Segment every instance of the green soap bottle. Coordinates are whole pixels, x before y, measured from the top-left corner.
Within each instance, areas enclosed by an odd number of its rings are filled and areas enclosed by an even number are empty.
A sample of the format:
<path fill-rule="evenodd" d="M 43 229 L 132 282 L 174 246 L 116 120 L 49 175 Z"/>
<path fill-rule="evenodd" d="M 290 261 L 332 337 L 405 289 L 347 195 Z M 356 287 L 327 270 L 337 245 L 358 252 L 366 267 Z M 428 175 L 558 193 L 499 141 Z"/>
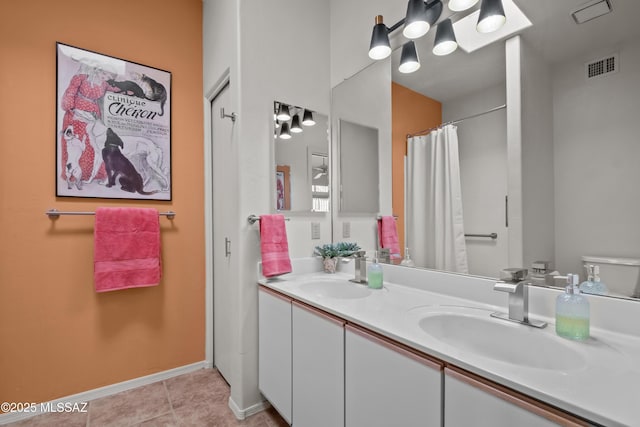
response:
<path fill-rule="evenodd" d="M 562 337 L 574 340 L 588 340 L 590 333 L 590 310 L 589 303 L 586 297 L 582 295 L 578 286 L 579 280 L 579 275 L 575 274 L 567 274 L 567 285 L 564 293 L 558 296 L 556 302 L 556 333 Z"/>
<path fill-rule="evenodd" d="M 378 254 L 376 250 L 374 261 L 367 267 L 367 277 L 368 287 L 372 289 L 381 289 L 383 286 L 383 271 L 382 267 L 378 262 Z"/>

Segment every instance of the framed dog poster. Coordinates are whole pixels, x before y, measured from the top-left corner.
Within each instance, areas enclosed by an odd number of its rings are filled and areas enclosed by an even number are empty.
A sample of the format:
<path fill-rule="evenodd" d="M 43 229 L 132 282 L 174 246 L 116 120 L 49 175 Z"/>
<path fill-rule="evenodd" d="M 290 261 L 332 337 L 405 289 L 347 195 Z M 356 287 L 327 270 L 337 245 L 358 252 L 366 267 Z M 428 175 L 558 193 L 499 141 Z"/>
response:
<path fill-rule="evenodd" d="M 170 72 L 63 44 L 56 43 L 57 60 L 56 155 L 56 196 L 129 199 L 171 200 L 171 76 Z"/>

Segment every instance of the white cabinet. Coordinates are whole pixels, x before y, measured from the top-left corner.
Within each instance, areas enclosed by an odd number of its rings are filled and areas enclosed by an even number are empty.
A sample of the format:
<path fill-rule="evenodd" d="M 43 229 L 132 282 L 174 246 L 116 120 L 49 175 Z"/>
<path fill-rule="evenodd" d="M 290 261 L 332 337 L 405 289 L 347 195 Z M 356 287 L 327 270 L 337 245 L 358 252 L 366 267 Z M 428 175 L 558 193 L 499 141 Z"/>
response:
<path fill-rule="evenodd" d="M 260 286 L 259 291 L 259 333 L 259 355 L 258 359 L 259 367 L 258 375 L 259 389 L 285 420 L 291 424 L 292 416 L 292 345 L 291 341 L 292 327 L 291 300 Z"/>
<path fill-rule="evenodd" d="M 293 301 L 292 306 L 293 396 L 293 415 L 292 419 L 294 427 L 344 427 L 344 321 L 313 308 Z"/>
<path fill-rule="evenodd" d="M 460 370 L 456 368 L 445 368 L 445 377 L 444 396 L 445 408 L 444 415 L 445 427 L 511 427 L 515 426 L 522 427 L 564 426 L 568 427 L 581 426 L 589 426 L 590 424 L 561 411 L 501 386 L 489 382 L 477 376 Z"/>
<path fill-rule="evenodd" d="M 345 335 L 345 427 L 378 427 L 401 426 L 405 427 L 420 426 L 442 426 L 442 365 L 426 357 L 358 327 L 347 325 Z"/>

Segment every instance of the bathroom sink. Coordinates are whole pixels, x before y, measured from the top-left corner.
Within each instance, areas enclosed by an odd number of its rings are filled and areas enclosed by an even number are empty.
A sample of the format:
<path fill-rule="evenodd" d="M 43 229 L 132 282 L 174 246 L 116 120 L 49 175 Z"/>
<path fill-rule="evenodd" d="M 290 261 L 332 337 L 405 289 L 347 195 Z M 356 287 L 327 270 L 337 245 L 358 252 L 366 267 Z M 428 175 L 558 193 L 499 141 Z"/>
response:
<path fill-rule="evenodd" d="M 463 352 L 517 366 L 539 369 L 561 371 L 570 371 L 580 369 L 584 366 L 585 360 L 581 353 L 572 348 L 567 341 L 555 335 L 552 329 L 538 329 L 490 317 L 489 311 L 477 309 L 451 306 L 446 308 L 436 306 L 429 309 L 421 310 L 418 322 L 420 329 L 432 338 L 455 348 Z"/>
<path fill-rule="evenodd" d="M 353 299 L 362 298 L 370 295 L 372 291 L 364 285 L 356 284 L 350 282 L 346 280 L 318 280 L 301 284 L 299 289 L 312 293 L 316 296 L 321 297 L 325 297 L 339 299 Z"/>

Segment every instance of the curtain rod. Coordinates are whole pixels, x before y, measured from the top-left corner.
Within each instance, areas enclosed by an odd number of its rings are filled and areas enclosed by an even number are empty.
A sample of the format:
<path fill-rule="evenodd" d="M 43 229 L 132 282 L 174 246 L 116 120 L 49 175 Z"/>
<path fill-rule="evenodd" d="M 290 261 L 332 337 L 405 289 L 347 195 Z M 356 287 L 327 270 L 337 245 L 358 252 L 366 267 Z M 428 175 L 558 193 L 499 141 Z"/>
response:
<path fill-rule="evenodd" d="M 423 130 L 413 134 L 407 134 L 407 139 L 414 136 L 421 136 L 419 135 L 427 134 L 432 131 L 443 127 L 451 124 L 455 124 L 463 121 L 490 113 L 506 108 L 506 104 L 492 108 L 486 111 L 462 118 L 442 123 L 438 126 Z"/>

